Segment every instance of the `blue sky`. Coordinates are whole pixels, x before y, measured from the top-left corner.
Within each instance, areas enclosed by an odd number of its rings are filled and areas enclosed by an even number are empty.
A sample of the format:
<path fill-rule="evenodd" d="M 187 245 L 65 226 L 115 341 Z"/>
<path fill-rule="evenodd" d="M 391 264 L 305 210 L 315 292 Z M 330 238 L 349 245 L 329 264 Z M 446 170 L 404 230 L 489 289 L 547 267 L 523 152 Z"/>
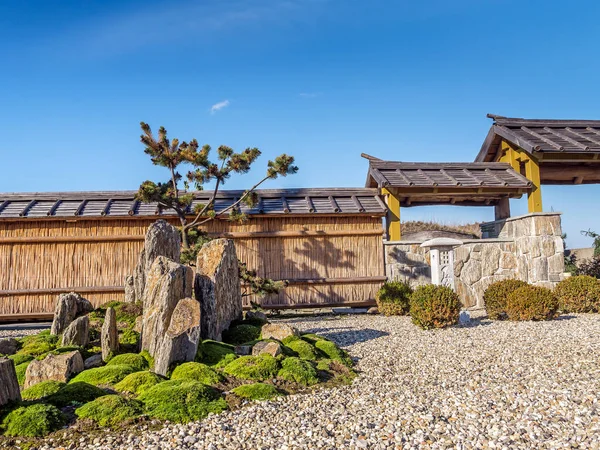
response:
<path fill-rule="evenodd" d="M 3 133 L 0 142 L 0 192 L 135 189 L 145 179 L 163 180 L 165 172 L 152 166 L 139 143 L 139 121 L 166 127 L 171 136 L 240 149 L 257 145 L 264 153 L 251 174 L 229 180 L 227 188 L 243 188 L 262 175 L 268 159 L 284 152 L 295 155 L 301 172 L 264 187 L 363 186 L 367 164 L 359 155 L 362 151 L 387 159 L 410 161 L 473 161 L 491 124 L 485 113 L 522 117 L 600 119 L 597 46 L 599 35 L 600 4 L 582 0 L 567 7 L 564 2 L 508 0 L 404 1 L 313 0 L 183 1 L 56 1 L 0 2 L 0 118 Z M 600 186 L 543 187 L 544 210 L 561 211 L 570 247 L 589 246 L 590 240 L 580 235 L 580 230 L 600 227 L 597 214 L 590 212 L 600 193 Z M 403 219 L 433 219 L 449 223 L 493 219 L 493 208 L 432 207 L 403 209 Z M 526 212 L 526 199 L 512 202 L 513 215 Z"/>

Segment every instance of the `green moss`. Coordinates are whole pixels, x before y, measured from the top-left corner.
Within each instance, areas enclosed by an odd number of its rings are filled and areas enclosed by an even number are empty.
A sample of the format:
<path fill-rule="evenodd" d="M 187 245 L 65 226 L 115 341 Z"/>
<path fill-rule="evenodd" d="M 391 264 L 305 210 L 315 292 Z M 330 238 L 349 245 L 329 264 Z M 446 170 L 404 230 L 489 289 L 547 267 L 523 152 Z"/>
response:
<path fill-rule="evenodd" d="M 349 385 L 357 375 L 355 371 L 341 363 L 341 362 L 329 359 L 325 359 L 319 361 L 316 366 L 317 370 L 327 372 L 328 381 L 332 382 L 336 384 L 344 384 Z"/>
<path fill-rule="evenodd" d="M 107 364 L 107 366 L 124 365 L 128 365 L 134 367 L 138 371 L 147 370 L 149 367 L 148 361 L 142 355 L 133 353 L 125 353 L 113 357 Z"/>
<path fill-rule="evenodd" d="M 226 402 L 217 390 L 196 381 L 182 380 L 170 380 L 159 384 L 145 391 L 139 398 L 145 405 L 145 411 L 150 417 L 181 423 L 203 419 L 210 413 L 219 413 L 227 408 Z"/>
<path fill-rule="evenodd" d="M 273 356 L 266 354 L 258 356 L 242 356 L 229 363 L 223 370 L 227 374 L 242 379 L 261 381 L 276 377 L 279 367 L 279 363 Z"/>
<path fill-rule="evenodd" d="M 317 370 L 325 371 L 329 371 L 330 370 L 330 366 L 333 361 L 334 360 L 328 359 L 323 359 L 319 361 L 318 361 L 316 365 Z"/>
<path fill-rule="evenodd" d="M 105 391 L 93 385 L 83 382 L 72 382 L 63 386 L 55 393 L 47 397 L 46 401 L 58 407 L 62 407 L 74 404 L 83 404 L 91 401 L 99 397 L 106 395 Z"/>
<path fill-rule="evenodd" d="M 232 392 L 236 395 L 242 398 L 253 400 L 268 400 L 283 394 L 276 389 L 273 385 L 261 383 L 250 384 L 242 385 L 233 389 Z"/>
<path fill-rule="evenodd" d="M 87 418 L 92 420 L 102 427 L 113 427 L 127 420 L 130 420 L 141 416 L 143 411 L 143 403 L 137 400 L 129 399 L 124 398 L 118 395 L 106 395 L 90 402 L 78 408 L 75 412 L 78 417 L 83 419 Z"/>
<path fill-rule="evenodd" d="M 51 380 L 49 381 L 44 381 L 34 385 L 22 391 L 21 394 L 23 400 L 36 400 L 44 398 L 56 393 L 66 384 L 58 381 Z"/>
<path fill-rule="evenodd" d="M 307 333 L 301 335 L 301 338 L 306 341 L 314 345 L 318 341 L 327 341 L 327 339 L 323 337 L 313 333 Z"/>
<path fill-rule="evenodd" d="M 313 345 L 297 336 L 289 336 L 282 341 L 283 344 L 297 354 L 300 358 L 308 360 L 314 361 L 318 359 L 318 355 L 317 351 Z"/>
<path fill-rule="evenodd" d="M 4 430 L 4 435 L 10 436 L 42 437 L 60 428 L 65 423 L 65 419 L 61 412 L 55 406 L 44 404 L 35 404 L 35 405 L 20 407 L 10 412 L 3 421 L 2 426 Z"/>
<path fill-rule="evenodd" d="M 108 365 L 103 367 L 89 369 L 80 373 L 71 380 L 71 382 L 83 382 L 91 384 L 95 386 L 102 385 L 113 385 L 121 381 L 128 375 L 139 370 L 132 366 L 128 365 Z"/>
<path fill-rule="evenodd" d="M 136 350 L 139 344 L 140 337 L 140 333 L 136 332 L 131 328 L 126 328 L 119 336 L 119 342 L 120 346 L 127 349 Z"/>
<path fill-rule="evenodd" d="M 67 346 L 63 347 L 59 347 L 55 349 L 37 356 L 36 357 L 35 359 L 39 360 L 43 360 L 44 359 L 49 355 L 58 355 L 75 351 L 79 351 L 83 350 L 79 347 L 75 346 Z"/>
<path fill-rule="evenodd" d="M 227 366 L 227 365 L 239 357 L 235 354 L 227 354 L 217 363 L 212 366 L 213 368 L 218 369 L 222 369 Z"/>
<path fill-rule="evenodd" d="M 222 376 L 210 367 L 202 363 L 188 362 L 180 365 L 175 368 L 171 376 L 171 379 L 176 380 L 195 380 L 207 385 L 217 384 L 223 380 Z"/>
<path fill-rule="evenodd" d="M 259 338 L 261 333 L 261 329 L 255 326 L 247 324 L 242 324 L 231 327 L 227 330 L 223 331 L 223 341 L 230 344 L 235 345 L 239 345 L 251 341 L 255 340 Z"/>
<path fill-rule="evenodd" d="M 214 365 L 218 364 L 230 355 L 236 356 L 234 350 L 234 346 L 220 342 L 209 340 L 205 340 L 199 347 L 198 353 L 196 358 L 196 362 L 200 362 L 209 365 Z"/>
<path fill-rule="evenodd" d="M 28 365 L 32 362 L 30 361 L 23 363 L 16 366 L 15 367 L 17 378 L 19 385 L 21 386 L 24 384 L 26 372 Z"/>
<path fill-rule="evenodd" d="M 137 317 L 142 314 L 142 307 L 141 303 L 130 303 L 124 302 L 112 301 L 102 305 L 98 308 L 90 313 L 89 316 L 90 320 L 94 320 L 103 323 L 107 309 L 111 307 L 115 310 L 116 320 L 119 326 L 125 324 L 126 328 L 133 328 Z"/>
<path fill-rule="evenodd" d="M 141 372 L 136 372 L 128 375 L 121 381 L 114 386 L 115 390 L 134 394 L 138 395 L 159 383 L 164 381 L 163 377 L 148 371 Z"/>
<path fill-rule="evenodd" d="M 12 360 L 15 366 L 32 361 L 34 358 L 33 356 L 24 354 L 14 354 L 16 355 L 11 355 L 7 357 Z"/>
<path fill-rule="evenodd" d="M 337 346 L 334 342 L 322 339 L 315 341 L 315 347 L 323 353 L 330 359 L 338 361 L 349 367 L 353 366 L 353 362 L 347 352 Z"/>
<path fill-rule="evenodd" d="M 317 373 L 311 362 L 295 357 L 291 357 L 283 360 L 282 363 L 282 367 L 278 374 L 279 377 L 287 381 L 295 382 L 307 386 L 313 385 L 318 383 Z"/>
<path fill-rule="evenodd" d="M 149 353 L 146 349 L 139 354 L 148 362 L 148 367 L 151 369 L 155 368 L 154 367 L 154 359 Z"/>
<path fill-rule="evenodd" d="M 56 349 L 58 341 L 58 336 L 54 335 L 39 333 L 41 334 L 27 336 L 21 339 L 22 347 L 18 353 L 26 355 L 37 356 L 44 354 Z"/>

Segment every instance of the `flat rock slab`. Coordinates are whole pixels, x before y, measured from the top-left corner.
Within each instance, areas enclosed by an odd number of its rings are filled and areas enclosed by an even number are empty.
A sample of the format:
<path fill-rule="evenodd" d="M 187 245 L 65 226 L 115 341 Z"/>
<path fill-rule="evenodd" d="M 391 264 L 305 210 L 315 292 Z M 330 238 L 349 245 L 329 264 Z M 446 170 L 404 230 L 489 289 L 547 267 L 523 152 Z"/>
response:
<path fill-rule="evenodd" d="M 282 354 L 282 348 L 280 344 L 276 342 L 270 341 L 261 341 L 253 346 L 252 351 L 252 355 L 257 356 L 263 354 L 269 354 L 274 357 L 278 356 L 278 355 Z"/>
<path fill-rule="evenodd" d="M 270 323 L 265 325 L 261 329 L 261 335 L 263 339 L 275 339 L 281 341 L 287 337 L 292 336 L 296 336 L 300 334 L 296 328 L 284 323 Z"/>
<path fill-rule="evenodd" d="M 78 350 L 72 352 L 56 355 L 49 355 L 41 361 L 33 360 L 27 367 L 24 386 L 25 389 L 38 383 L 51 380 L 63 382 L 67 382 L 74 375 L 84 370 L 84 364 L 83 359 Z"/>

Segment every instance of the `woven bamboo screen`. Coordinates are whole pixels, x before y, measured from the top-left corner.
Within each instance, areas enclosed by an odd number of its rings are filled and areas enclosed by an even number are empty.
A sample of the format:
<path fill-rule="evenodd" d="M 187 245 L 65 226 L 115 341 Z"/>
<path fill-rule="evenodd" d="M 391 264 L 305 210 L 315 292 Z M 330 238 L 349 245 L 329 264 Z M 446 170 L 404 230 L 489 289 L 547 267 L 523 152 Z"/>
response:
<path fill-rule="evenodd" d="M 279 294 L 260 299 L 249 297 L 244 298 L 247 306 L 251 299 L 269 308 L 292 308 L 349 304 L 371 304 L 384 276 L 381 217 L 357 216 L 340 216 L 253 218 L 242 224 L 214 220 L 206 230 L 213 235 L 234 238 L 239 258 L 262 276 L 290 280 L 290 285 Z M 112 219 L 70 221 L 56 220 L 23 220 L 0 222 L 0 316 L 36 317 L 51 314 L 58 294 L 75 290 L 97 305 L 112 300 L 122 300 L 124 277 L 132 272 L 143 244 L 144 233 L 153 220 L 145 219 L 116 220 Z"/>

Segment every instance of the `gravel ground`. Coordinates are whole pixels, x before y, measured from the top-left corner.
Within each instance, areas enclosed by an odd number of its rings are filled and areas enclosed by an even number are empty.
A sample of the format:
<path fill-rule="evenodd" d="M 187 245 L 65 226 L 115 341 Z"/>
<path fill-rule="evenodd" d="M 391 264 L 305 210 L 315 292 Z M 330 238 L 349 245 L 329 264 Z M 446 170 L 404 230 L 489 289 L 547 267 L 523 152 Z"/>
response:
<path fill-rule="evenodd" d="M 28 335 L 36 334 L 46 329 L 50 328 L 51 324 L 49 323 L 41 323 L 21 324 L 17 324 L 11 323 L 9 324 L 0 324 L 0 338 L 12 337 L 16 338 L 21 337 Z"/>
<path fill-rule="evenodd" d="M 159 430 L 141 433 L 105 434 L 101 437 L 85 438 L 71 448 L 118 449 L 311 449 L 368 448 L 372 449 L 443 448 L 600 449 L 599 395 L 600 389 L 600 315 L 567 316 L 555 321 L 512 323 L 474 320 L 472 326 L 424 332 L 412 325 L 409 318 L 359 315 L 336 318 L 316 318 L 286 319 L 302 330 L 316 332 L 334 340 L 347 349 L 358 361 L 357 368 L 361 373 L 352 385 L 331 390 L 317 390 L 309 394 L 291 396 L 277 401 L 257 403 L 243 409 L 212 416 L 201 422 L 184 425 L 169 425 Z M 49 444 L 40 448 L 58 448 Z"/>

